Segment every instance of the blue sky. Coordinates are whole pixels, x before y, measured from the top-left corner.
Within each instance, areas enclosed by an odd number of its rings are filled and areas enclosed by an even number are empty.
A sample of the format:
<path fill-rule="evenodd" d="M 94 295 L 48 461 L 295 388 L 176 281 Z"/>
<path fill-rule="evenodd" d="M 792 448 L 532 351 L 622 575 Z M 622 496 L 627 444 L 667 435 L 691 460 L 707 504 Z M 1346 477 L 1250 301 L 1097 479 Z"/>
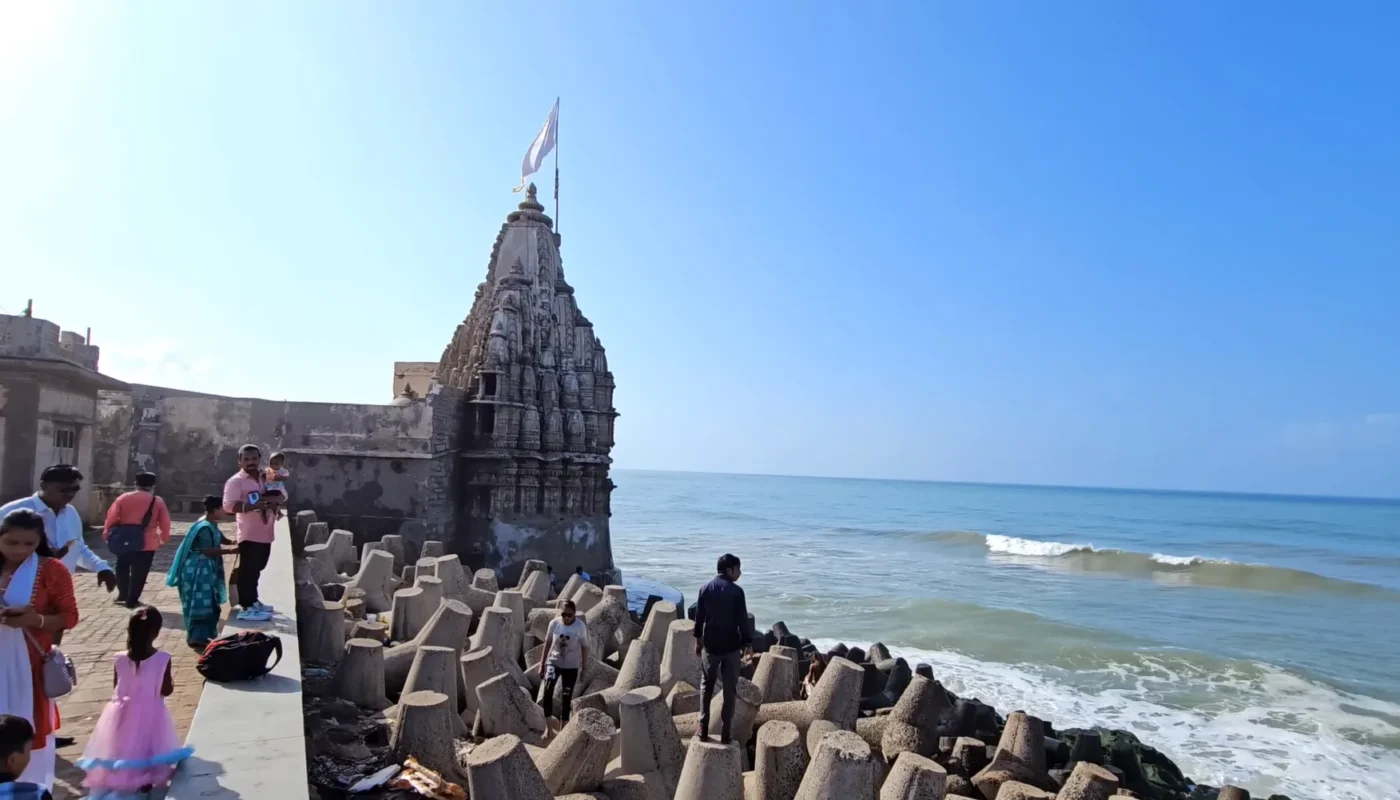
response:
<path fill-rule="evenodd" d="M 620 467 L 1400 496 L 1400 109 L 1393 38 L 1400 12 L 1385 3 L 1306 4 L 1028 3 L 757 3 L 307 3 L 2 4 L 0 16 L 0 307 L 13 314 L 32 296 L 39 314 L 74 330 L 92 326 L 106 371 L 130 380 L 229 394 L 346 402 L 387 402 L 393 360 L 435 360 L 468 309 L 517 179 L 521 155 L 559 95 L 565 270 L 607 347 L 618 382 Z"/>

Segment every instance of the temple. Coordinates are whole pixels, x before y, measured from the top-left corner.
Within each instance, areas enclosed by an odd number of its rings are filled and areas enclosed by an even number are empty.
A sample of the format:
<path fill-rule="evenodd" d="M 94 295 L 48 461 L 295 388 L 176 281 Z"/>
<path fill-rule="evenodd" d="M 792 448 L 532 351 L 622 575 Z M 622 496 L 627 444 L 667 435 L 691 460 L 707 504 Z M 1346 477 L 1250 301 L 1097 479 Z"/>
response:
<path fill-rule="evenodd" d="M 613 406 L 614 378 L 608 367 L 605 349 L 576 303 L 574 291 L 565 278 L 559 248 L 560 241 L 531 184 L 526 198 L 503 224 L 491 255 L 486 280 L 478 286 L 472 308 L 444 351 L 437 370 L 437 382 L 465 393 L 459 429 L 458 508 L 455 537 L 494 565 L 522 565 L 526 558 L 538 558 L 569 572 L 577 565 L 612 571 L 609 523 L 612 483 L 608 476 L 616 412 Z M 608 553 L 608 564 L 597 564 L 598 553 Z"/>

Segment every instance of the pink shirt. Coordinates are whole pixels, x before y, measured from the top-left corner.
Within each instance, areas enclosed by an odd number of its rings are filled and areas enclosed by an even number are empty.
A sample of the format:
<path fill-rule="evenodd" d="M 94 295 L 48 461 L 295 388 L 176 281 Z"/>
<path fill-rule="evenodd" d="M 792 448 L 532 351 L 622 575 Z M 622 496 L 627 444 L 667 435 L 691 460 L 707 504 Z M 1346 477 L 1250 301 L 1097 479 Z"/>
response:
<path fill-rule="evenodd" d="M 271 544 L 274 540 L 275 514 L 271 511 L 254 511 L 236 514 L 237 531 L 236 538 L 239 542 L 246 541 Z M 223 507 L 226 512 L 233 513 L 235 503 L 246 503 L 251 493 L 263 494 L 264 486 L 260 476 L 252 477 L 241 471 L 228 479 L 224 486 L 223 499 Z"/>
<path fill-rule="evenodd" d="M 163 500 L 152 493 L 138 490 L 124 493 L 114 501 L 106 516 L 103 534 L 104 541 L 109 538 L 111 528 L 122 525 L 140 525 L 148 510 L 151 510 L 150 522 L 146 529 L 143 550 L 154 551 L 170 540 L 171 530 L 171 521 L 167 507 Z M 151 508 L 152 500 L 156 504 Z"/>

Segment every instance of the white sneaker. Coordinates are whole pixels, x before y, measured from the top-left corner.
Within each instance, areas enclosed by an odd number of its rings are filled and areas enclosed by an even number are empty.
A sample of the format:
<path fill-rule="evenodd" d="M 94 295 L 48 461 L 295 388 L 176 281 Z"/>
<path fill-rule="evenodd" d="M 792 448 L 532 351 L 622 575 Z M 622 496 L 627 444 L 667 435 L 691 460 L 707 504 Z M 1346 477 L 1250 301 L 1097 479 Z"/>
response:
<path fill-rule="evenodd" d="M 259 622 L 270 621 L 272 617 L 271 613 L 258 610 L 254 608 L 252 609 L 244 609 L 238 613 L 237 619 L 241 621 L 252 622 Z"/>

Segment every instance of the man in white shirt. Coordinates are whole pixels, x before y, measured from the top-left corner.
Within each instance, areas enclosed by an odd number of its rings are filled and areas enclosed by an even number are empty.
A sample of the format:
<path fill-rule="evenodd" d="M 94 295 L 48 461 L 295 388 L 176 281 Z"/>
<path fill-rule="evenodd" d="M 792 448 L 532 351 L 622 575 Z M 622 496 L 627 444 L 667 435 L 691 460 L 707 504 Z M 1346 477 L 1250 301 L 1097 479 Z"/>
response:
<path fill-rule="evenodd" d="M 55 465 L 46 468 L 41 474 L 39 491 L 35 494 L 0 506 L 0 518 L 13 510 L 24 508 L 36 512 L 44 520 L 46 537 L 50 546 L 71 573 L 76 574 L 79 566 L 97 574 L 98 583 L 106 588 L 109 593 L 116 588 L 116 577 L 111 567 L 88 547 L 83 536 L 84 526 L 77 510 L 70 503 L 81 488 L 82 474 L 77 468 L 69 465 Z"/>

